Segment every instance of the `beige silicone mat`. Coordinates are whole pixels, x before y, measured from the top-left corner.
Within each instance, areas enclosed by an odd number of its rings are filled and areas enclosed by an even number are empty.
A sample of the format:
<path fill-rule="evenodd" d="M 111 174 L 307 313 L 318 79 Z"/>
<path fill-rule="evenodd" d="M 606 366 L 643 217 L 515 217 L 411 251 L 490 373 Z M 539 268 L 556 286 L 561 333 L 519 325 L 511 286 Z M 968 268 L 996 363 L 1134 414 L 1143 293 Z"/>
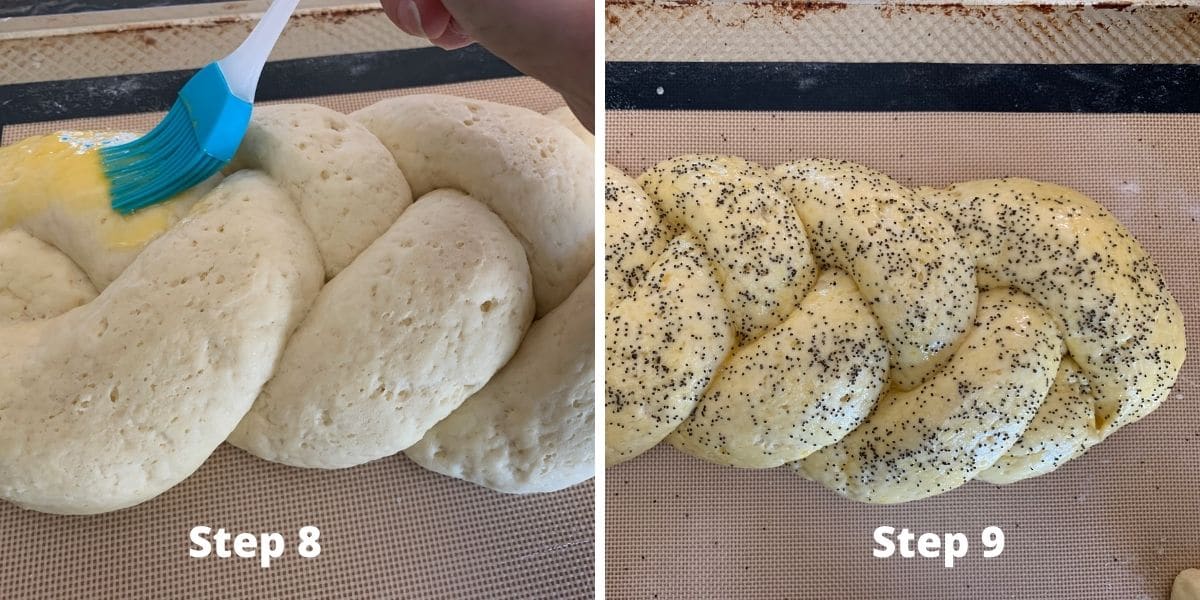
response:
<path fill-rule="evenodd" d="M 1172 578 L 1183 568 L 1200 566 L 1200 365 L 1189 359 L 1170 398 L 1154 414 L 1128 427 L 1055 473 L 1002 488 L 977 482 L 933 499 L 889 507 L 874 507 L 845 500 L 787 470 L 749 471 L 709 465 L 664 446 L 606 472 L 606 589 L 609 598 L 956 599 L 960 598 L 1069 599 L 1165 599 Z M 873 166 L 910 185 L 944 185 L 958 180 L 1016 175 L 1056 182 L 1079 189 L 1112 210 L 1154 258 L 1183 309 L 1192 353 L 1200 349 L 1200 115 L 1118 115 L 915 113 L 608 112 L 607 160 L 635 175 L 658 160 L 689 152 L 731 153 L 768 165 L 809 156 L 844 158 Z M 940 559 L 874 559 L 872 533 L 880 524 L 939 534 L 958 531 L 971 537 L 971 554 L 947 570 Z M 993 524 L 1005 531 L 1007 548 L 998 558 L 981 558 L 980 531 Z"/>
<path fill-rule="evenodd" d="M 194 476 L 152 501 L 133 508 L 101 516 L 67 517 L 33 513 L 0 501 L 0 599 L 149 598 L 363 598 L 591 598 L 594 594 L 594 489 L 591 481 L 557 493 L 526 496 L 504 495 L 423 470 L 401 454 L 351 469 L 336 471 L 303 470 L 265 462 L 224 444 Z M 545 111 L 563 104 L 561 99 L 547 88 L 525 77 L 404 90 L 302 99 L 348 112 L 395 94 L 435 91 L 503 102 Z M 188 531 L 197 524 L 238 532 L 282 532 L 288 541 L 285 556 L 266 570 L 250 559 L 189 559 Z M 144 129 L 155 121 L 156 114 L 5 127 L 4 144 L 28 135 L 66 128 Z M 316 559 L 296 557 L 297 530 L 306 524 L 320 527 L 322 552 Z"/>
<path fill-rule="evenodd" d="M 709 465 L 664 445 L 606 472 L 606 590 L 609 598 L 854 599 L 1165 600 L 1173 577 L 1185 567 L 1200 567 L 1200 363 L 1188 360 L 1171 395 L 1161 408 L 1052 474 L 1004 487 L 975 482 L 939 497 L 896 506 L 869 506 L 846 500 L 784 469 L 753 471 Z M 972 178 L 1018 175 L 1074 186 L 1111 209 L 1153 256 L 1184 311 L 1191 351 L 1200 354 L 1200 115 L 921 113 L 610 111 L 607 116 L 607 160 L 632 174 L 673 155 L 692 152 L 734 153 L 767 165 L 814 155 L 860 161 L 912 185 L 941 185 Z M 608 61 L 768 61 L 1036 63 L 1200 63 L 1200 7 L 1159 7 L 1104 2 L 1089 6 L 930 5 L 712 1 L 644 2 L 608 1 L 606 48 Z M 940 559 L 872 557 L 874 529 L 884 525 L 937 534 L 964 533 L 971 542 L 970 554 L 948 570 Z M 998 525 L 1006 535 L 1005 552 L 992 559 L 982 558 L 981 530 Z"/>
<path fill-rule="evenodd" d="M 931 1 L 858 3 L 787 1 L 695 0 L 664 1 L 608 0 L 606 8 L 606 61 L 786 61 L 1026 63 L 1194 63 L 1200 55 L 1200 0 L 1170 0 L 1171 7 L 1148 7 L 1145 2 L 1040 2 L 1011 6 L 975 0 L 963 4 Z"/>
<path fill-rule="evenodd" d="M 233 0 L 225 2 L 0 19 L 0 83 L 13 83 L 197 68 L 233 50 L 247 35 L 268 4 L 267 0 Z M 303 0 L 271 53 L 272 61 L 337 54 L 428 47 L 428 41 L 403 34 L 386 18 L 378 2 L 354 2 L 350 0 Z"/>

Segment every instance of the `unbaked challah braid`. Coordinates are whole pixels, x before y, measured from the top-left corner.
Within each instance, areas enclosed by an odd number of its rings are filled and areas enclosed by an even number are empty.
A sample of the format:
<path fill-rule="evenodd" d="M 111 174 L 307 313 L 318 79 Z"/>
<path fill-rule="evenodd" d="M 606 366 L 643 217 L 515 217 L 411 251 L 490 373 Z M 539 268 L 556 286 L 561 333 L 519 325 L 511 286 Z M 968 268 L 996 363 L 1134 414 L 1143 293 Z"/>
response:
<path fill-rule="evenodd" d="M 593 152 L 589 136 L 562 114 L 551 117 L 516 107 L 450 96 L 418 95 L 387 99 L 350 116 L 309 104 L 260 107 L 230 169 L 173 200 L 124 217 L 112 212 L 96 148 L 120 137 L 88 133 L 50 135 L 0 148 L 0 497 L 34 510 L 63 513 L 95 513 L 123 508 L 154 497 L 188 477 L 225 439 L 260 458 L 302 467 L 346 468 L 403 451 L 430 470 L 508 493 L 547 492 L 578 483 L 593 476 Z"/>
<path fill-rule="evenodd" d="M 1132 236 L 1101 206 L 1068 188 L 1019 179 L 965 182 L 942 190 L 905 187 L 883 174 L 847 161 L 811 160 L 782 164 L 770 171 L 738 158 L 686 155 L 659 163 L 634 182 L 610 166 L 606 202 L 606 346 L 607 464 L 621 463 L 665 439 L 677 448 L 712 462 L 755 469 L 788 465 L 842 495 L 865 502 L 888 503 L 919 499 L 958 487 L 973 478 L 1002 484 L 1049 472 L 1123 426 L 1149 413 L 1166 397 L 1184 359 L 1183 318 L 1156 269 Z"/>

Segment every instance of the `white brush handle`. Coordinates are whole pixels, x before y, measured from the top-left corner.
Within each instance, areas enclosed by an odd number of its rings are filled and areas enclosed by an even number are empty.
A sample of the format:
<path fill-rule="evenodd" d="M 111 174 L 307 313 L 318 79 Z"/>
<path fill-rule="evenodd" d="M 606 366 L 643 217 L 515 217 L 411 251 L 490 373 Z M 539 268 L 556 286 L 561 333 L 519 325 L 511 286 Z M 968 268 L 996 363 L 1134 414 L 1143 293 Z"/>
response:
<path fill-rule="evenodd" d="M 244 42 L 230 54 L 217 62 L 232 92 L 239 98 L 248 102 L 253 102 L 259 78 L 263 67 L 270 53 L 300 0 L 273 0 L 265 13 Z"/>

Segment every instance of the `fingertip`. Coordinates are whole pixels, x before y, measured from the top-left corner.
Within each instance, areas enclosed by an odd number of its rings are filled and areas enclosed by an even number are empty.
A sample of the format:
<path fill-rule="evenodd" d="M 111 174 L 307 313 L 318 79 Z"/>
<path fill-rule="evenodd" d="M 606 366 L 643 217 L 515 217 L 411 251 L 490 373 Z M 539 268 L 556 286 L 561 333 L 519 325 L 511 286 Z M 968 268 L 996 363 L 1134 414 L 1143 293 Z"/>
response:
<path fill-rule="evenodd" d="M 381 4 L 387 17 L 408 35 L 429 39 L 432 44 L 447 50 L 452 50 L 468 46 L 475 42 L 473 38 L 465 33 L 439 0 L 381 0 Z"/>
<path fill-rule="evenodd" d="M 385 13 L 394 24 L 408 35 L 419 37 L 426 37 L 421 25 L 421 21 L 419 11 L 415 3 L 411 0 L 381 0 L 381 5 Z"/>
<path fill-rule="evenodd" d="M 435 45 L 447 50 L 453 50 L 465 47 L 474 43 L 474 39 L 461 30 L 457 22 L 451 18 L 442 34 L 435 39 L 431 40 Z"/>

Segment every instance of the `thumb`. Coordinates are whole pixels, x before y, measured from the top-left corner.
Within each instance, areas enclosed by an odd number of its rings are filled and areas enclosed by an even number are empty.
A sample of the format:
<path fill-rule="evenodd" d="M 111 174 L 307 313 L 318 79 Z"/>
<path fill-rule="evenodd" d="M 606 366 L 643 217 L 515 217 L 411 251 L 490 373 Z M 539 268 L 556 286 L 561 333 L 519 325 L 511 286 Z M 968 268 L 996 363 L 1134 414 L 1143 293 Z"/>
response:
<path fill-rule="evenodd" d="M 542 81 L 561 94 L 583 124 L 592 129 L 595 3 L 591 0 L 441 0 L 466 32 L 491 52 L 526 74 Z"/>
<path fill-rule="evenodd" d="M 462 31 L 461 27 L 440 0 L 381 0 L 381 4 L 388 18 L 402 30 L 410 35 L 426 38 L 436 45 L 445 49 L 455 49 L 470 45 L 474 40 Z"/>

